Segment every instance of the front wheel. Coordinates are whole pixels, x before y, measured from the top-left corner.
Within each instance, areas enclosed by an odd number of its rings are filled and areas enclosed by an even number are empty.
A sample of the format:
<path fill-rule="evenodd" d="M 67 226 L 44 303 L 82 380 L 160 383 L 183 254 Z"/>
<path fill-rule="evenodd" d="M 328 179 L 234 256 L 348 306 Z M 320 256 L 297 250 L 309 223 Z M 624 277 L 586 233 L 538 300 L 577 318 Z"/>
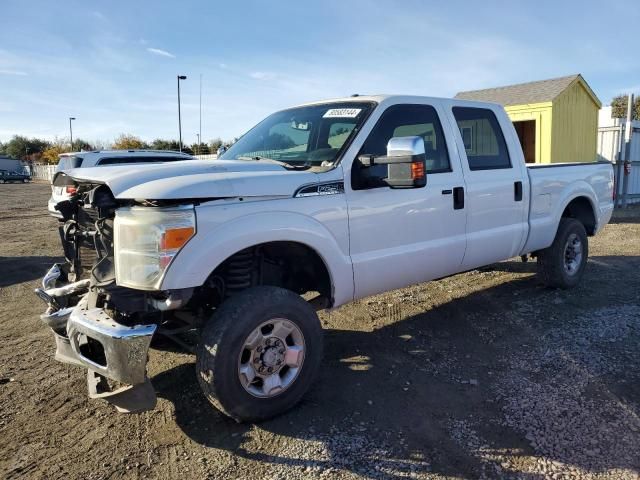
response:
<path fill-rule="evenodd" d="M 256 421 L 270 418 L 286 411 L 295 405 L 312 385 L 318 373 L 322 352 L 322 329 L 315 310 L 300 296 L 283 288 L 268 286 L 259 286 L 242 291 L 225 301 L 215 312 L 202 331 L 196 354 L 197 374 L 200 385 L 207 399 L 220 411 L 238 421 Z"/>
<path fill-rule="evenodd" d="M 588 255 L 588 238 L 583 224 L 574 218 L 561 218 L 556 236 L 551 246 L 538 252 L 537 268 L 540 279 L 547 286 L 564 289 L 571 288 L 578 284 L 583 275 Z"/>

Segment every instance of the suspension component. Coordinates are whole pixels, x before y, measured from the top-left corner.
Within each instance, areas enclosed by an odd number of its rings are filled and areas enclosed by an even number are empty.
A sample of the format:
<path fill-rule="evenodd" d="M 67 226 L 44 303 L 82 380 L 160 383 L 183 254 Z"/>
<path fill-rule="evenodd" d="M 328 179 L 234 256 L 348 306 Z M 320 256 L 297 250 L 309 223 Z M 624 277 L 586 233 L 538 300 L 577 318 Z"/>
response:
<path fill-rule="evenodd" d="M 228 297 L 239 291 L 243 290 L 252 286 L 253 282 L 252 274 L 254 265 L 254 251 L 251 247 L 237 253 L 227 260 L 227 264 L 224 270 L 225 293 L 225 297 Z"/>

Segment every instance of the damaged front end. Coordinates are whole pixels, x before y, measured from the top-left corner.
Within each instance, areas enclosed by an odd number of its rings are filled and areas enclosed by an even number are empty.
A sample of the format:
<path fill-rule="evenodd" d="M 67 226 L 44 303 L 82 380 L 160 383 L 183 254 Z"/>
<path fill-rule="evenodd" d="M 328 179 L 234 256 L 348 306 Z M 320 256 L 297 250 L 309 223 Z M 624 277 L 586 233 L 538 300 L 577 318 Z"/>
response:
<path fill-rule="evenodd" d="M 77 189 L 75 195 L 56 206 L 63 216 L 60 232 L 66 263 L 53 265 L 42 280 L 42 288 L 35 289 L 36 294 L 47 303 L 47 311 L 41 315 L 42 321 L 53 330 L 56 343 L 56 360 L 87 368 L 89 397 L 106 399 L 123 412 L 137 412 L 155 408 L 156 394 L 146 374 L 148 351 L 154 334 L 167 323 L 167 311 L 184 305 L 189 299 L 190 291 L 159 292 L 123 287 L 116 284 L 114 253 L 114 223 L 117 209 L 131 206 L 115 200 L 108 187 L 102 184 L 77 182 L 64 175 L 58 175 L 55 185 L 73 184 Z"/>

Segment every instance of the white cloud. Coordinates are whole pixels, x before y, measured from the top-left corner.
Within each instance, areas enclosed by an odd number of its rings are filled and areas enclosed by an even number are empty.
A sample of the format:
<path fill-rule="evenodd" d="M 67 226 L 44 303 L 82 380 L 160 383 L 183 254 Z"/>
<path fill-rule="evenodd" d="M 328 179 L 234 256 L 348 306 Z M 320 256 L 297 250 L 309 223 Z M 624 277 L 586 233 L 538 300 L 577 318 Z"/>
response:
<path fill-rule="evenodd" d="M 177 57 L 173 54 L 165 50 L 154 48 L 147 48 L 147 51 L 153 54 L 166 57 L 172 58 L 176 58 Z"/>
<path fill-rule="evenodd" d="M 249 76 L 254 79 L 259 80 L 270 80 L 274 79 L 276 75 L 274 73 L 268 72 L 256 71 L 250 73 Z"/>
<path fill-rule="evenodd" d="M 27 73 L 23 71 L 11 70 L 4 69 L 0 69 L 0 75 L 8 75 L 21 76 L 25 76 L 29 75 Z"/>

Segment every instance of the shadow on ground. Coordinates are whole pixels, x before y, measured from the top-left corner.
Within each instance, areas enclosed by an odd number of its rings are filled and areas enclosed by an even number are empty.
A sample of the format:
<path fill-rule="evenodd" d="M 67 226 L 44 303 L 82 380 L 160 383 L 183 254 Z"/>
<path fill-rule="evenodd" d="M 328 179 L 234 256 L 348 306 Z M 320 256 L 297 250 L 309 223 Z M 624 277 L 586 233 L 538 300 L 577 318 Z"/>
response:
<path fill-rule="evenodd" d="M 193 364 L 186 364 L 160 374 L 152 379 L 158 394 L 174 403 L 177 423 L 190 438 L 204 446 L 226 450 L 248 459 L 275 464 L 314 466 L 320 469 L 342 468 L 368 477 L 373 463 L 384 466 L 384 478 L 399 478 L 411 472 L 435 472 L 451 476 L 474 477 L 486 472 L 487 465 L 480 451 L 506 454 L 513 458 L 520 456 L 539 456 L 523 432 L 505 426 L 503 408 L 509 398 L 517 398 L 522 392 L 505 392 L 495 397 L 501 378 L 513 373 L 505 359 L 540 343 L 549 330 L 557 327 L 558 317 L 577 316 L 594 309 L 619 303 L 620 299 L 604 298 L 595 294 L 612 276 L 623 282 L 616 266 L 621 262 L 640 264 L 640 257 L 595 257 L 581 286 L 569 292 L 544 289 L 530 276 L 482 290 L 370 332 L 335 330 L 326 330 L 324 365 L 316 386 L 299 406 L 283 416 L 259 424 L 258 428 L 289 437 L 322 443 L 327 453 L 323 460 L 302 459 L 287 450 L 267 454 L 248 445 L 251 426 L 236 424 L 213 409 L 199 392 Z M 629 421 L 639 415 L 640 389 L 630 387 L 618 377 L 611 384 L 594 377 L 598 395 L 626 405 Z M 584 460 L 579 451 L 569 458 L 546 458 L 594 472 L 617 468 L 639 469 L 638 461 L 615 455 L 599 458 L 596 464 Z M 535 263 L 512 261 L 494 265 L 494 269 L 523 273 L 535 272 Z M 470 424 L 475 425 L 477 436 L 489 445 L 475 444 L 474 436 L 457 438 L 455 430 Z M 368 437 L 389 448 L 374 452 L 359 447 Z M 640 365 L 640 354 L 624 360 L 627 365 Z M 527 380 L 546 385 L 551 379 L 534 377 Z M 533 308 L 530 314 L 520 313 L 523 305 Z M 559 297 L 563 304 L 553 303 Z M 601 417 L 603 425 L 610 420 Z"/>
<path fill-rule="evenodd" d="M 64 257 L 38 256 L 22 256 L 6 257 L 0 256 L 0 288 L 6 287 L 40 278 L 43 276 L 54 263 L 64 261 Z"/>

